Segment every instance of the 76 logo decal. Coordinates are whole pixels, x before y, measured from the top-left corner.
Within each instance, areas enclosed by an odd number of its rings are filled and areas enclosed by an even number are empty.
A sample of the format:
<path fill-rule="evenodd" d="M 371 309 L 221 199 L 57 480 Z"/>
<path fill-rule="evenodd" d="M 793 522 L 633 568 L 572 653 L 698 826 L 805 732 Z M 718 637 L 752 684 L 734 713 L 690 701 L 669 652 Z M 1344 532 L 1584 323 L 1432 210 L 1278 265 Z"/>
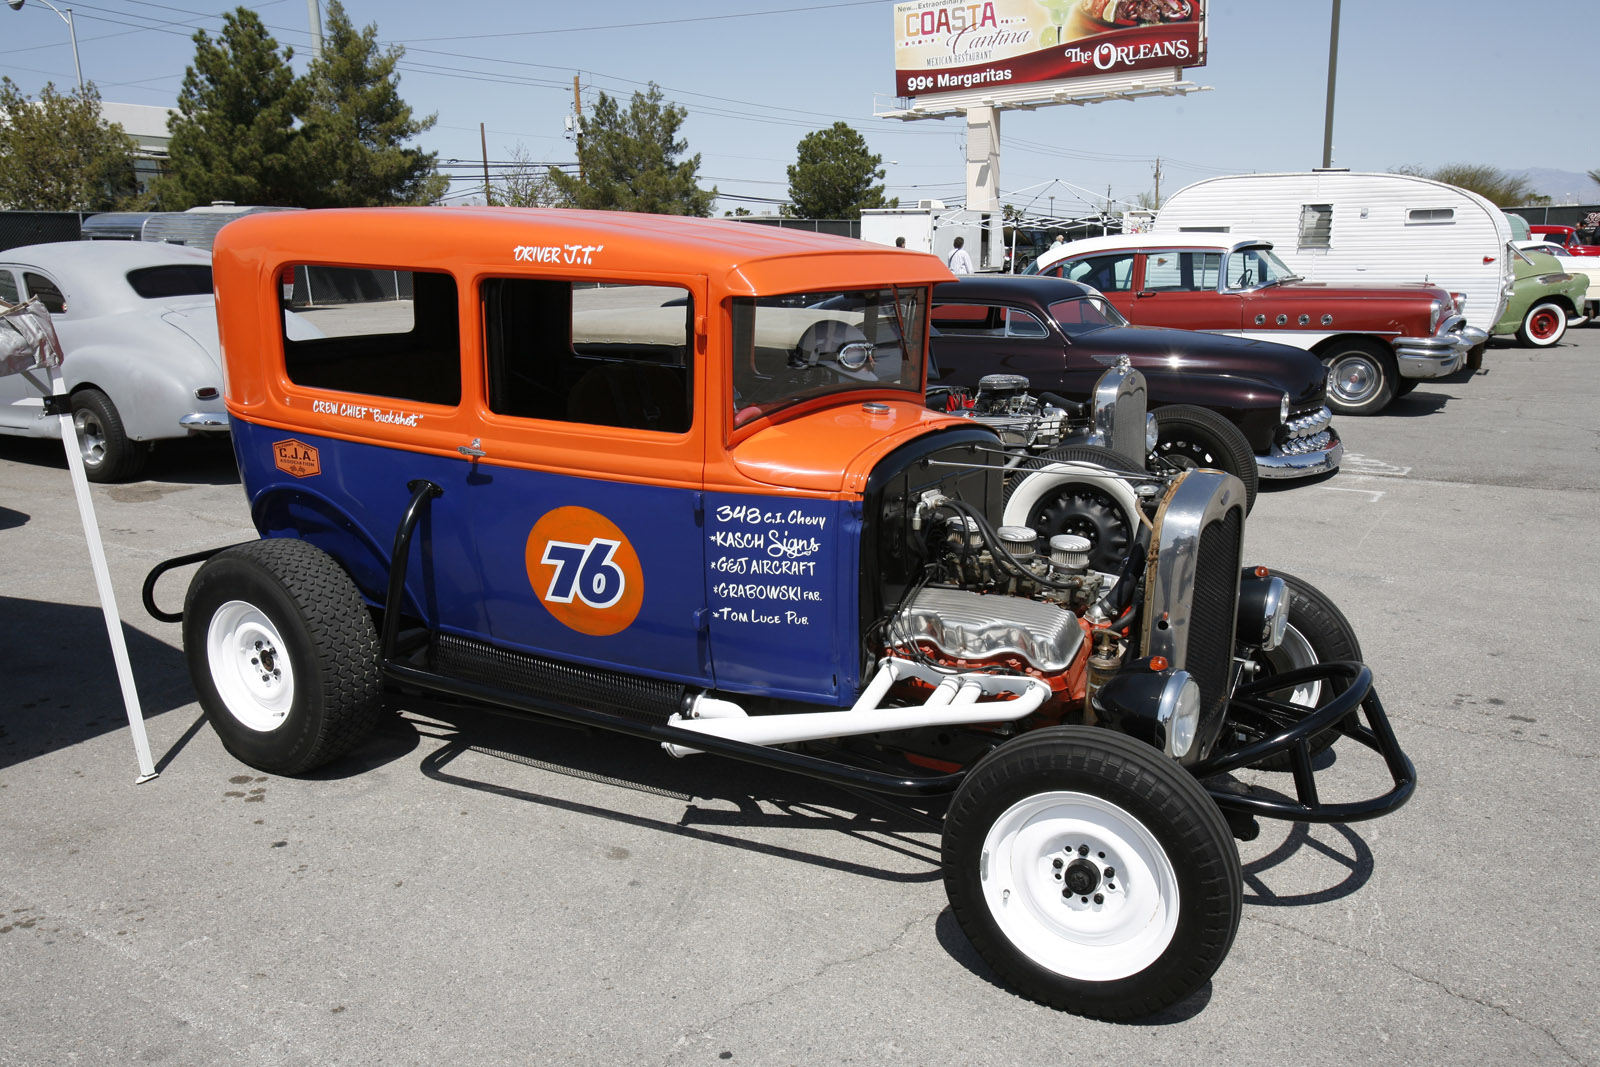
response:
<path fill-rule="evenodd" d="M 611 607 L 621 599 L 626 589 L 626 575 L 611 559 L 622 544 L 618 541 L 596 538 L 585 544 L 556 541 L 547 542 L 541 562 L 555 567 L 555 573 L 542 599 L 549 603 L 571 603 L 575 596 L 590 607 L 601 609 Z"/>
<path fill-rule="evenodd" d="M 632 624 L 642 606 L 644 577 L 638 556 L 623 532 L 605 516 L 588 508 L 572 506 L 554 509 L 537 520 L 526 543 L 526 567 L 532 591 L 555 619 L 575 631 L 596 636 L 608 636 L 623 631 Z"/>

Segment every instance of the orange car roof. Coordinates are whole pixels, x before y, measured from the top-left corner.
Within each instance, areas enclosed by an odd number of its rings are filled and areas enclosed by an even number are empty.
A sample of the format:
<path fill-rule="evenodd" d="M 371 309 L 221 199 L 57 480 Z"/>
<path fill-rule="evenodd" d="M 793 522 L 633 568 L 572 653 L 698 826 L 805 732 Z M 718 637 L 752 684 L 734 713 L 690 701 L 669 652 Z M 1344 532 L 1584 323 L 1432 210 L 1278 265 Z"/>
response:
<path fill-rule="evenodd" d="M 218 236 L 214 250 L 217 262 L 253 260 L 269 268 L 278 263 L 311 261 L 332 265 L 394 265 L 503 264 L 508 268 L 545 263 L 551 271 L 569 267 L 591 274 L 702 274 L 730 294 L 755 295 L 893 284 L 916 285 L 948 280 L 953 276 L 936 257 L 835 236 L 735 221 L 619 212 L 497 207 L 394 207 L 251 214 L 226 225 Z"/>

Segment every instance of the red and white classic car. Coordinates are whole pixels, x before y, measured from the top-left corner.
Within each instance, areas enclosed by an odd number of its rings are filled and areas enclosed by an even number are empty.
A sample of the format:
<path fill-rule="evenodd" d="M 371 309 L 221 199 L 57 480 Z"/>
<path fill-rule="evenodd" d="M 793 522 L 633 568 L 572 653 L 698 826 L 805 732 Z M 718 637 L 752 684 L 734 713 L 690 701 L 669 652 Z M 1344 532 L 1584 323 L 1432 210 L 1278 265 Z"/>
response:
<path fill-rule="evenodd" d="M 1337 285 L 1301 281 L 1272 251 L 1271 242 L 1224 233 L 1120 234 L 1071 242 L 1046 251 L 1029 271 L 1078 281 L 1097 288 L 1133 323 L 1231 334 L 1293 345 L 1315 353 L 1329 369 L 1327 404 L 1336 412 L 1355 415 L 1375 414 L 1424 379 L 1444 376 L 1457 370 L 1468 353 L 1488 339 L 1483 330 L 1467 326 L 1461 313 L 1464 298 L 1431 284 Z"/>

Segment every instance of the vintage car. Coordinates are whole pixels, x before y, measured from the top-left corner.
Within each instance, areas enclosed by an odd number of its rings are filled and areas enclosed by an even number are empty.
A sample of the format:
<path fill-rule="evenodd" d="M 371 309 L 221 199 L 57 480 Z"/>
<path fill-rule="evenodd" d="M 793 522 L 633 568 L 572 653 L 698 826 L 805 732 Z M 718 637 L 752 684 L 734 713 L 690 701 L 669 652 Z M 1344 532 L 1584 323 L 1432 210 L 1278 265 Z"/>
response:
<path fill-rule="evenodd" d="M 1515 278 L 1505 312 L 1490 332 L 1496 336 L 1514 336 L 1521 345 L 1533 347 L 1550 347 L 1560 342 L 1570 321 L 1581 321 L 1589 287 L 1588 274 L 1570 273 L 1562 262 L 1542 252 L 1512 247 L 1510 251 Z"/>
<path fill-rule="evenodd" d="M 1542 241 L 1527 240 L 1514 242 L 1515 248 L 1528 253 L 1540 253 L 1553 257 L 1564 272 L 1575 275 L 1581 274 L 1588 278 L 1588 287 L 1585 292 L 1581 310 L 1585 320 L 1592 321 L 1600 316 L 1600 262 L 1573 254 L 1565 247 Z M 1579 324 L 1569 320 L 1569 325 Z"/>
<path fill-rule="evenodd" d="M 1199 332 L 1129 325 L 1107 298 L 1086 285 L 1055 277 L 972 275 L 939 285 L 934 291 L 931 383 L 973 389 L 986 374 L 1007 373 L 1027 376 L 1033 388 L 1078 400 L 1086 398 L 1107 364 L 1126 354 L 1148 381 L 1149 403 L 1160 425 L 1155 456 L 1189 465 L 1217 467 L 1244 478 L 1293 479 L 1337 469 L 1344 448 L 1325 401 L 1326 375 L 1318 361 L 1292 346 Z M 1237 427 L 1253 456 L 1240 455 L 1223 423 Z"/>
<path fill-rule="evenodd" d="M 1007 453 L 991 429 L 925 407 L 928 318 L 933 286 L 952 277 L 936 258 L 826 236 L 705 219 L 503 208 L 401 208 L 254 215 L 218 235 L 215 264 L 235 451 L 260 540 L 162 563 L 147 580 L 147 598 L 163 570 L 204 557 L 181 609 L 184 649 L 202 708 L 229 752 L 261 770 L 303 774 L 362 745 L 390 691 L 399 707 L 419 693 L 656 740 L 674 757 L 720 755 L 894 798 L 942 820 L 944 881 L 957 923 L 1019 993 L 1065 1009 L 1113 1019 L 1148 1015 L 1196 992 L 1225 959 L 1240 920 L 1243 878 L 1232 835 L 1249 836 L 1257 816 L 1340 823 L 1395 811 L 1416 782 L 1356 650 L 1280 673 L 1272 660 L 1293 624 L 1317 616 L 1290 581 L 1242 564 L 1244 487 L 1225 472 L 1192 469 L 1150 478 L 1133 545 L 1111 575 L 1092 570 L 1071 538 L 1044 547 L 1032 531 L 996 527 Z M 314 341 L 287 335 L 281 277 L 307 265 L 326 271 L 402 273 L 410 297 L 326 309 Z M 1325 800 L 1312 752 L 1345 741 L 1335 764 L 1343 772 L 1358 744 L 1377 752 L 1389 784 L 1361 800 Z M 1294 774 L 1251 789 L 1229 788 L 1226 775 L 1278 761 Z"/>
<path fill-rule="evenodd" d="M 0 301 L 13 304 L 36 296 L 50 313 L 65 355 L 62 366 L 88 479 L 101 483 L 137 477 L 146 462 L 152 441 L 228 431 L 208 252 L 155 243 L 60 242 L 17 247 L 0 253 Z M 59 438 L 58 419 L 43 417 L 43 392 L 20 376 L 0 378 L 0 433 Z"/>
<path fill-rule="evenodd" d="M 1339 414 L 1373 415 L 1423 380 L 1453 373 L 1470 351 L 1488 339 L 1483 330 L 1467 326 L 1461 312 L 1464 299 L 1429 284 L 1339 285 L 1302 282 L 1272 251 L 1272 242 L 1226 234 L 1186 233 L 1120 235 L 1074 241 L 1041 255 L 1034 272 L 1077 280 L 1100 290 L 1132 323 L 1230 334 L 1287 344 L 1311 351 L 1327 367 L 1329 407 Z"/>
<path fill-rule="evenodd" d="M 1600 256 L 1600 245 L 1583 243 L 1576 227 L 1564 225 L 1529 225 L 1531 238 L 1558 245 L 1567 250 L 1568 254 L 1576 256 Z"/>

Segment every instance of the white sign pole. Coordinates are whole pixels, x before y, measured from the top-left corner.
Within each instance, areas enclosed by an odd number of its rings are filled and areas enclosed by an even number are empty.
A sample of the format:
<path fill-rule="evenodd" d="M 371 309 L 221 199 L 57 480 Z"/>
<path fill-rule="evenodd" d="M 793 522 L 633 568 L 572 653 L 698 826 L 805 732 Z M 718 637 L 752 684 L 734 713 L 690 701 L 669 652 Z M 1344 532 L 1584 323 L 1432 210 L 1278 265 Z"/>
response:
<path fill-rule="evenodd" d="M 71 410 L 58 414 L 61 435 L 97 587 L 139 765 L 137 784 L 159 777 L 154 767 L 121 622 L 81 454 L 81 447 Z M 51 367 L 50 372 L 51 391 L 56 396 L 65 396 L 64 380 L 59 367 Z"/>

